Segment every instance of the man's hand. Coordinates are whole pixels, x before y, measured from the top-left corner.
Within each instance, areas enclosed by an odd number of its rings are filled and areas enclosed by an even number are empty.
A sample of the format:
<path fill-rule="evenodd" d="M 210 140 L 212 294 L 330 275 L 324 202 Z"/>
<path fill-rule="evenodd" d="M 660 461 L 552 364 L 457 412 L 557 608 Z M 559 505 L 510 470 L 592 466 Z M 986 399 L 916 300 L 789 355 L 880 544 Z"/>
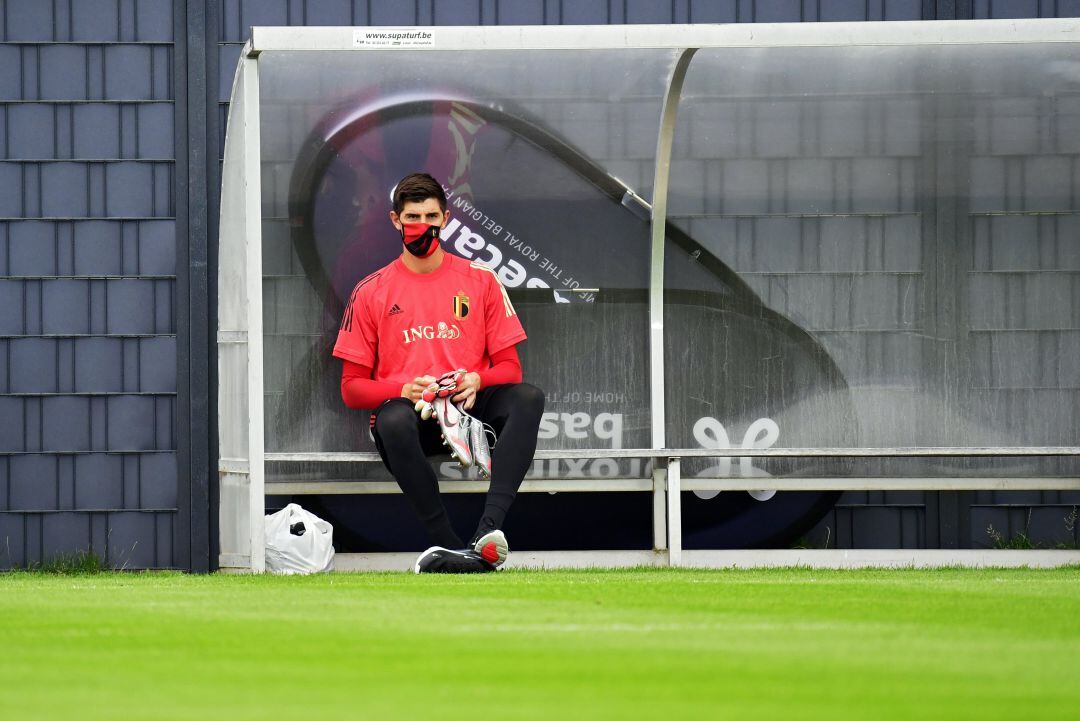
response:
<path fill-rule="evenodd" d="M 462 403 L 463 410 L 470 410 L 475 403 L 477 391 L 481 388 L 481 380 L 479 374 L 474 372 L 468 372 L 457 382 L 457 393 L 450 399 L 456 403 Z"/>
<path fill-rule="evenodd" d="M 421 398 L 423 391 L 429 386 L 437 380 L 434 376 L 423 376 L 417 377 L 412 381 L 404 384 L 402 388 L 401 397 L 407 398 L 414 403 L 418 402 Z"/>

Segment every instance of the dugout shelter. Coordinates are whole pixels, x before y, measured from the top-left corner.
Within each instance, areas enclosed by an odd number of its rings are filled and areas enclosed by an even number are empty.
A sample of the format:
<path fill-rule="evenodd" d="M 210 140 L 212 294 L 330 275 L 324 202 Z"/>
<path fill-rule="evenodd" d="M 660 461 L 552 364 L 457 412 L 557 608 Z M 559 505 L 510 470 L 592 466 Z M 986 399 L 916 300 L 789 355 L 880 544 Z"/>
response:
<path fill-rule="evenodd" d="M 507 287 L 530 337 L 522 352 L 527 378 L 549 393 L 540 449 L 524 492 L 633 494 L 648 498 L 651 549 L 523 553 L 524 562 L 547 564 L 697 564 L 837 562 L 812 551 L 784 550 L 832 508 L 840 491 L 1057 491 L 1080 500 L 1075 437 L 1080 340 L 1080 67 L 1076 19 L 864 23 L 545 27 L 253 28 L 234 75 L 222 175 L 218 300 L 220 567 L 233 570 L 262 570 L 262 524 L 267 496 L 375 497 L 397 491 L 366 436 L 367 415 L 345 410 L 336 391 L 340 368 L 329 355 L 343 306 L 354 283 L 401 252 L 386 218 L 392 182 L 414 169 L 429 171 L 447 185 L 452 219 L 442 237 L 447 250 L 491 264 Z M 848 553 L 858 563 L 990 563 L 985 552 Z M 997 563 L 1076 563 L 1075 550 L 993 556 Z M 345 553 L 344 568 L 401 567 L 396 553 Z M 443 462 L 443 490 L 476 494 L 485 484 Z"/>

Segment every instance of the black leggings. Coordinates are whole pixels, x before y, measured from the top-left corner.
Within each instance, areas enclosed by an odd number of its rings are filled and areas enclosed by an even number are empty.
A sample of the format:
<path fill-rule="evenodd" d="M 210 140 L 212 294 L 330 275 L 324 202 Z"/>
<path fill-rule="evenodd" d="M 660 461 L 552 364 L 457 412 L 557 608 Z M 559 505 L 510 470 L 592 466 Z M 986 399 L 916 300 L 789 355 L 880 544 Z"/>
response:
<path fill-rule="evenodd" d="M 422 421 L 410 401 L 404 398 L 395 398 L 382 403 L 373 413 L 373 434 L 377 448 L 385 464 L 414 508 L 434 543 L 451 548 L 460 548 L 464 545 L 452 528 L 440 497 L 436 473 L 425 457 L 446 453 L 438 424 L 435 420 Z M 544 392 L 531 385 L 523 383 L 490 386 L 479 391 L 473 408 L 468 413 L 493 427 L 498 438 L 492 452 L 492 476 L 483 513 L 478 526 L 478 534 L 492 528 L 500 528 L 532 461 L 536 446 L 538 429 L 544 406 Z"/>

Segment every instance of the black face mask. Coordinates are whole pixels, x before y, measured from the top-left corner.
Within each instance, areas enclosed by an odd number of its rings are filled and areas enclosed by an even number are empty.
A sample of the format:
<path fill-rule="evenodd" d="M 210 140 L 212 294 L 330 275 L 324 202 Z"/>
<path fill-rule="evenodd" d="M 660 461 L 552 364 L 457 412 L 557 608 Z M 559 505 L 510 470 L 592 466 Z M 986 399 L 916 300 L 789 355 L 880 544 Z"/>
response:
<path fill-rule="evenodd" d="M 403 242 L 406 250 L 416 257 L 425 258 L 433 254 L 438 245 L 440 226 L 423 223 L 402 223 L 401 232 Z"/>

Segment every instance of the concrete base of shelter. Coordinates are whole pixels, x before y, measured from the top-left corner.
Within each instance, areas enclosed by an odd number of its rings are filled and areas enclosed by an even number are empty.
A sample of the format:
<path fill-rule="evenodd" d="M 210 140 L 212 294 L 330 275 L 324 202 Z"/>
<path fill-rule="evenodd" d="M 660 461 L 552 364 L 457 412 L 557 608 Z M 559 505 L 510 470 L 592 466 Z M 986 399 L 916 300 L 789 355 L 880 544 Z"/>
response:
<path fill-rule="evenodd" d="M 847 569 L 856 568 L 929 568 L 952 567 L 986 568 L 1011 567 L 1048 568 L 1080 564 L 1080 550 L 872 549 L 835 550 L 831 549 L 770 549 L 766 550 L 685 550 L 673 564 L 667 551 L 535 551 L 512 552 L 505 568 L 532 568 L 555 569 L 580 568 L 624 568 L 644 566 L 662 567 L 671 566 L 712 569 L 794 567 Z M 410 571 L 419 553 L 396 553 L 339 553 L 335 560 L 335 571 Z"/>

